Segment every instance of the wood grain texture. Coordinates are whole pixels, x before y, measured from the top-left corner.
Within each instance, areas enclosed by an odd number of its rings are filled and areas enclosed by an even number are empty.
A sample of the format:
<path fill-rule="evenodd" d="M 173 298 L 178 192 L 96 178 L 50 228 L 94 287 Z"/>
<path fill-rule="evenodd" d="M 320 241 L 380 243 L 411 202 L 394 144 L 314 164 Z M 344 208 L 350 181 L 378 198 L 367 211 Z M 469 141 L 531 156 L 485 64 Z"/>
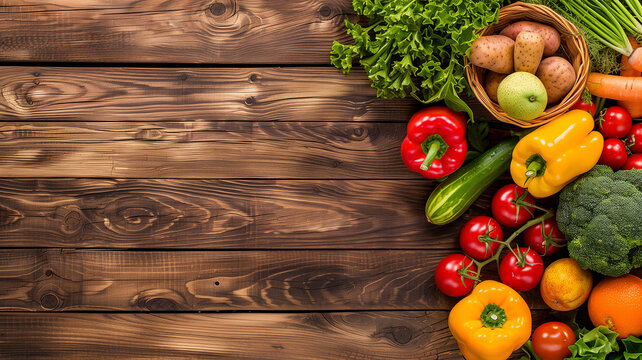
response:
<path fill-rule="evenodd" d="M 406 132 L 406 125 L 402 123 L 258 122 L 208 122 L 132 123 L 116 122 L 84 123 L 0 123 L 0 174 L 4 177 L 65 177 L 120 178 L 259 178 L 318 179 L 417 179 L 421 176 L 409 171 L 401 160 L 399 149 Z"/>
<path fill-rule="evenodd" d="M 0 247 L 129 248 L 244 249 L 395 249 L 456 249 L 459 229 L 470 217 L 487 213 L 493 191 L 505 182 L 500 182 L 484 193 L 459 220 L 444 226 L 435 226 L 426 221 L 424 213 L 425 201 L 437 182 L 424 180 L 190 180 L 56 179 L 0 179 Z"/>
<path fill-rule="evenodd" d="M 346 76 L 334 68 L 145 68 L 28 67 L 7 66 L 0 68 L 0 120 L 57 121 L 202 121 L 372 121 L 406 122 L 420 105 L 412 99 L 376 99 L 376 92 L 364 72 L 356 69 Z"/>
<path fill-rule="evenodd" d="M 0 353 L 12 359 L 192 359 L 202 358 L 245 359 L 433 359 L 459 359 L 456 345 L 447 328 L 446 312 L 391 312 L 264 314 L 87 314 L 0 314 Z"/>
<path fill-rule="evenodd" d="M 56 0 L 5 0 L 0 6 L 0 61 L 24 61 L 158 63 L 311 64 L 329 64 L 329 51 L 334 40 L 346 41 L 348 37 L 345 32 L 344 15 L 353 12 L 350 1 L 338 0 L 177 0 L 172 1 L 138 0 L 96 0 L 92 1 Z"/>
<path fill-rule="evenodd" d="M 0 353 L 12 359 L 273 359 L 350 359 L 377 360 L 392 359 L 461 360 L 462 356 L 448 328 L 446 311 L 396 311 L 390 312 L 293 313 L 146 314 L 44 313 L 0 313 Z M 553 319 L 547 311 L 532 311 L 534 326 Z M 519 359 L 523 352 L 515 351 L 510 359 Z"/>
<path fill-rule="evenodd" d="M 434 271 L 439 261 L 452 251 L 418 250 L 322 251 L 180 251 L 176 252 L 114 251 L 40 249 L 36 250 L 1 250 L 0 256 L 0 310 L 76 310 L 141 311 L 230 310 L 293 310 L 297 311 L 415 309 L 449 310 L 458 300 L 440 294 L 435 284 Z M 523 294 L 526 300 L 534 308 L 545 308 L 537 289 Z M 488 265 L 483 275 L 484 279 L 497 278 L 496 269 Z"/>

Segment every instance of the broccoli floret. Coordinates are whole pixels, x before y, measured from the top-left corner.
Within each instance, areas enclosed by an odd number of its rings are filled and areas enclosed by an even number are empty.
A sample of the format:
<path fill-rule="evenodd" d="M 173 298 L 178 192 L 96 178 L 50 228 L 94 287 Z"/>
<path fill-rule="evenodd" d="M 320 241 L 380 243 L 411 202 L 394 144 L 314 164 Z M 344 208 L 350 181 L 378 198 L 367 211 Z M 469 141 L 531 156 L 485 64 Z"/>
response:
<path fill-rule="evenodd" d="M 556 217 L 559 227 L 567 235 L 569 255 L 583 267 L 590 269 L 605 275 L 614 277 L 626 274 L 633 268 L 642 266 L 642 170 L 630 170 L 613 172 L 609 166 L 597 165 L 590 171 L 565 188 L 560 195 L 559 205 Z"/>

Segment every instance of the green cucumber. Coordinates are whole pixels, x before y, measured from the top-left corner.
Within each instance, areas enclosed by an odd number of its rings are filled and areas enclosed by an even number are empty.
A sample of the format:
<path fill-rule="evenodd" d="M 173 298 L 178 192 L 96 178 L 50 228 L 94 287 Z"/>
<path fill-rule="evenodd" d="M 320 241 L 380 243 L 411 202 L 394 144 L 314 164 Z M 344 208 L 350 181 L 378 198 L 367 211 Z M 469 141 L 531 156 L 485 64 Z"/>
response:
<path fill-rule="evenodd" d="M 500 176 L 508 170 L 513 150 L 519 140 L 515 135 L 502 141 L 453 173 L 433 191 L 427 201 L 425 209 L 426 216 L 429 222 L 438 225 L 448 224 L 461 216 L 484 191 Z"/>

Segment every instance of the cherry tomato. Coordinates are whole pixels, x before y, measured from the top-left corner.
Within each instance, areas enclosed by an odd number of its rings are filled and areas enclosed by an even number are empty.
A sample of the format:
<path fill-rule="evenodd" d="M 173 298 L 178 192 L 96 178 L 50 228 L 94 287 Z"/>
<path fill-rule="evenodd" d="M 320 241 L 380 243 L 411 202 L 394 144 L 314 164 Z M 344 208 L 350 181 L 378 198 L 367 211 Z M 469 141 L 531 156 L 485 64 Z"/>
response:
<path fill-rule="evenodd" d="M 614 170 L 618 170 L 624 165 L 627 160 L 627 156 L 628 156 L 625 144 L 619 139 L 609 138 L 605 139 L 602 153 L 597 163 L 609 166 Z"/>
<path fill-rule="evenodd" d="M 520 200 L 535 206 L 535 200 L 533 196 L 528 194 L 524 197 L 525 189 L 514 184 L 510 184 L 504 186 L 497 191 L 492 199 L 491 208 L 493 216 L 501 225 L 509 227 L 518 227 L 522 225 L 532 218 L 535 211 L 534 208 L 521 205 L 518 208 L 515 202 L 517 198 L 523 198 Z"/>
<path fill-rule="evenodd" d="M 472 276 L 476 276 L 477 268 L 475 264 L 471 264 L 473 260 L 462 254 L 451 254 L 442 259 L 438 265 L 435 272 L 435 281 L 439 290 L 446 295 L 453 297 L 458 297 L 463 296 L 472 291 L 474 284 L 474 280 L 468 278 L 464 278 L 464 284 L 462 284 L 461 277 L 459 270 L 463 269 L 464 266 L 470 266 L 467 273 Z"/>
<path fill-rule="evenodd" d="M 590 104 L 586 102 L 582 99 L 581 98 L 570 108 L 571 110 L 576 109 L 582 110 L 588 112 L 593 116 L 595 115 L 596 106 L 592 103 Z"/>
<path fill-rule="evenodd" d="M 642 123 L 635 123 L 632 127 L 627 136 L 626 143 L 632 153 L 642 153 Z"/>
<path fill-rule="evenodd" d="M 516 248 L 504 256 L 500 264 L 499 271 L 501 281 L 505 284 L 518 291 L 528 291 L 532 289 L 538 284 L 542 277 L 544 268 L 542 260 L 540 256 L 535 250 L 526 248 Z M 516 252 L 520 259 L 515 254 Z"/>
<path fill-rule="evenodd" d="M 601 132 L 605 138 L 623 138 L 628 134 L 632 126 L 632 118 L 627 110 L 619 106 L 612 106 L 607 109 L 603 117 L 599 122 L 599 127 Z"/>
<path fill-rule="evenodd" d="M 485 260 L 491 257 L 497 250 L 500 244 L 494 241 L 490 241 L 488 237 L 499 241 L 503 241 L 503 232 L 498 222 L 493 218 L 486 216 L 478 216 L 471 219 L 465 224 L 461 230 L 459 239 L 462 250 L 471 257 L 477 260 Z M 486 242 L 480 241 L 480 237 L 482 239 L 486 238 Z"/>
<path fill-rule="evenodd" d="M 642 154 L 634 154 L 630 156 L 629 156 L 626 162 L 622 168 L 624 170 L 638 169 L 642 169 Z"/>
<path fill-rule="evenodd" d="M 566 324 L 559 322 L 548 322 L 539 326 L 532 334 L 532 344 L 535 354 L 544 360 L 562 360 L 572 355 L 568 347 L 569 346 L 575 343 L 576 339 L 572 329 Z"/>
<path fill-rule="evenodd" d="M 541 255 L 551 255 L 558 251 L 560 248 L 550 243 L 546 248 L 546 237 L 559 245 L 566 244 L 565 240 L 556 241 L 551 239 L 565 239 L 565 236 L 558 227 L 554 218 L 549 218 L 543 221 L 543 232 L 542 229 L 542 222 L 527 228 L 524 232 L 525 245 L 534 250 Z"/>

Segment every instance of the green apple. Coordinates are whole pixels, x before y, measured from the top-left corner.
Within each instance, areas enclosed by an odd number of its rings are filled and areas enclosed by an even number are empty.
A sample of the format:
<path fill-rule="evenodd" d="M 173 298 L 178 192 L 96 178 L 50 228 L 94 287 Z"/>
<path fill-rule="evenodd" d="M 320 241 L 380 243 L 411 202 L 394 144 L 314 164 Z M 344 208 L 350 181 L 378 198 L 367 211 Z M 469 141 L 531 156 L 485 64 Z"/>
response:
<path fill-rule="evenodd" d="M 547 93 L 545 87 L 539 78 L 533 74 L 526 72 L 516 72 L 507 76 L 499 85 L 497 92 L 498 103 L 505 113 L 514 118 L 525 121 L 531 120 L 537 118 L 545 110 L 547 103 Z"/>

